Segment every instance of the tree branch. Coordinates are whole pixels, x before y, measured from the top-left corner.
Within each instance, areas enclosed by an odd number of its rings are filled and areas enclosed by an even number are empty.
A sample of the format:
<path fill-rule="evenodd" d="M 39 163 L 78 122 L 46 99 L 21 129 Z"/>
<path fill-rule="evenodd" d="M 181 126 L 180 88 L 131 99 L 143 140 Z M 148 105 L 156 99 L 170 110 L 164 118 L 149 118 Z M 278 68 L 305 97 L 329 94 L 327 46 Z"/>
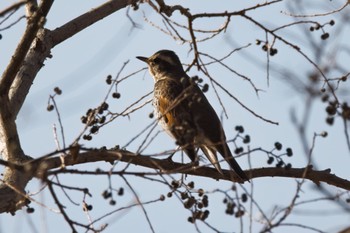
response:
<path fill-rule="evenodd" d="M 51 35 L 53 42 L 53 46 L 54 46 L 73 36 L 79 32 L 102 19 L 123 8 L 124 8 L 132 2 L 128 0 L 119 1 L 121 0 L 114 0 L 112 1 L 108 1 L 100 6 L 91 10 L 91 11 L 85 13 L 65 24 L 64 25 L 53 30 Z"/>
<path fill-rule="evenodd" d="M 108 1 L 99 7 L 71 21 L 65 25 L 51 32 L 42 28 L 45 22 L 48 13 L 53 3 L 53 0 L 42 0 L 37 10 L 29 17 L 27 27 L 19 44 L 11 60 L 3 74 L 0 81 L 0 153 L 4 159 L 14 164 L 20 165 L 32 158 L 25 155 L 21 148 L 16 126 L 15 120 L 18 113 L 21 108 L 33 82 L 37 74 L 43 65 L 46 58 L 50 56 L 50 51 L 53 47 L 74 35 L 82 30 L 112 13 L 130 4 L 128 0 L 121 1 L 117 0 Z M 24 171 L 22 172 L 11 167 L 5 167 L 3 182 L 0 182 L 0 212 L 10 212 L 13 214 L 25 204 L 25 196 L 18 194 L 24 192 L 24 189 L 29 181 L 33 176 Z"/>
<path fill-rule="evenodd" d="M 27 1 L 23 0 L 21 1 L 20 1 L 11 5 L 10 6 L 6 8 L 1 11 L 0 12 L 0 18 L 3 17 L 10 12 L 15 11 L 23 5 L 27 3 L 25 2 Z"/>
<path fill-rule="evenodd" d="M 120 161 L 156 170 L 154 173 L 148 172 L 139 172 L 140 175 L 153 175 L 158 176 L 161 174 L 183 174 L 211 178 L 217 180 L 223 180 L 236 182 L 240 182 L 239 177 L 233 172 L 229 170 L 223 170 L 223 175 L 218 173 L 216 169 L 208 167 L 194 167 L 190 164 L 185 164 L 174 162 L 168 159 L 160 159 L 147 156 L 137 155 L 131 152 L 123 150 L 107 150 L 103 151 L 95 150 L 91 150 L 80 153 L 76 156 L 69 155 L 65 157 L 64 166 L 62 168 L 62 162 L 60 157 L 47 158 L 46 156 L 29 162 L 22 165 L 13 165 L 6 161 L 0 160 L 0 164 L 11 167 L 19 171 L 44 180 L 50 175 L 61 173 L 74 173 L 74 171 L 66 169 L 66 167 L 75 165 L 101 161 L 109 162 Z M 318 185 L 321 181 L 330 185 L 350 191 L 350 181 L 341 178 L 335 175 L 330 173 L 330 169 L 319 171 L 313 170 L 311 165 L 305 168 L 292 168 L 288 169 L 272 167 L 273 168 L 258 168 L 245 171 L 251 179 L 262 177 L 281 177 L 306 179 L 311 181 Z M 6 198 L 9 195 L 0 191 L 0 213 L 9 211 L 4 206 Z M 93 171 L 94 174 L 112 175 L 113 172 Z M 114 172 L 116 174 L 128 174 L 125 170 Z M 75 171 L 82 174 L 91 174 L 91 172 L 81 171 Z M 137 175 L 137 172 L 133 172 L 132 175 Z M 21 197 L 25 197 L 24 192 Z M 58 167 L 62 169 L 57 170 Z"/>
<path fill-rule="evenodd" d="M 23 36 L 16 49 L 14 54 L 11 59 L 11 60 L 3 74 L 0 81 L 0 91 L 1 95 L 7 95 L 14 80 L 18 71 L 23 63 L 25 57 L 31 45 L 37 34 L 38 30 L 42 27 L 45 22 L 46 15 L 47 15 L 53 3 L 53 0 L 42 0 L 42 1 L 38 9 L 28 21 L 28 24 Z"/>
<path fill-rule="evenodd" d="M 16 116 L 21 107 L 37 74 L 43 66 L 44 61 L 47 57 L 51 57 L 50 52 L 52 48 L 86 28 L 109 15 L 123 8 L 129 4 L 129 0 L 118 1 L 120 0 L 112 0 L 74 19 L 62 26 L 52 31 L 45 29 L 38 32 L 36 41 L 30 50 L 11 87 L 9 96 L 11 109 Z"/>

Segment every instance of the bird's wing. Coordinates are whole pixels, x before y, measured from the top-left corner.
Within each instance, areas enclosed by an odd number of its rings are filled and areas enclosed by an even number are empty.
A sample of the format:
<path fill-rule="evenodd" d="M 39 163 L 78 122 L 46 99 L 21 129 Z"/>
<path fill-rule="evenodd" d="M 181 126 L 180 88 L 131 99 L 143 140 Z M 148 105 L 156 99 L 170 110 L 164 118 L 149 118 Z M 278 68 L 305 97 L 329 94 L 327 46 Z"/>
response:
<path fill-rule="evenodd" d="M 193 102 L 190 110 L 191 110 L 193 118 L 194 123 L 198 129 L 203 132 L 197 132 L 204 136 L 209 141 L 214 144 L 222 143 L 226 141 L 225 133 L 224 132 L 220 120 L 217 115 L 215 111 L 203 93 L 197 85 L 193 84 L 191 91 L 197 96 L 191 101 Z"/>
<path fill-rule="evenodd" d="M 214 149 L 220 153 L 229 164 L 230 166 L 237 174 L 240 177 L 244 180 L 248 180 L 246 175 L 234 158 L 226 142 L 226 137 L 220 121 L 215 111 L 203 93 L 198 86 L 194 84 L 192 88 L 194 93 L 200 97 L 200 100 L 194 101 L 192 106 L 191 111 L 193 111 L 194 123 L 197 127 L 199 135 L 200 140 L 208 147 L 213 149 L 207 149 L 203 145 L 204 149 L 203 152 L 204 152 L 213 165 L 218 164 L 216 154 L 212 152 Z M 194 114 L 194 113 L 202 112 L 202 114 Z"/>

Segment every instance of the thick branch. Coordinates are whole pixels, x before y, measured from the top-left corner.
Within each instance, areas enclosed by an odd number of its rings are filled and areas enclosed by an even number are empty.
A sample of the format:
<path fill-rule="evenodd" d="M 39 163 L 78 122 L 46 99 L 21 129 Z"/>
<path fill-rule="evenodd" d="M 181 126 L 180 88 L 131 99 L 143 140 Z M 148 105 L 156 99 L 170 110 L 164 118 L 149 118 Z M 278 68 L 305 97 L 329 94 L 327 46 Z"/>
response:
<path fill-rule="evenodd" d="M 60 27 L 53 30 L 51 35 L 53 40 L 53 44 L 54 46 L 69 38 L 73 36 L 79 32 L 84 29 L 115 12 L 129 5 L 131 1 L 125 0 L 122 1 L 118 0 L 114 0 L 112 1 L 108 1 L 104 4 L 74 19 Z"/>
<path fill-rule="evenodd" d="M 6 69 L 1 78 L 0 85 L 0 94 L 7 95 L 17 73 L 23 63 L 25 57 L 32 43 L 36 36 L 38 31 L 43 25 L 45 21 L 45 18 L 49 11 L 53 3 L 53 0 L 43 0 L 37 11 L 34 13 L 32 18 L 27 22 L 29 22 L 22 38 L 18 45 L 14 54 L 12 57 L 10 62 Z"/>
<path fill-rule="evenodd" d="M 9 161 L 14 164 L 16 163 L 20 165 L 29 160 L 29 157 L 25 156 L 21 148 L 15 122 L 15 119 L 22 106 L 32 84 L 37 74 L 43 65 L 45 59 L 50 56 L 50 52 L 53 47 L 74 35 L 87 27 L 129 4 L 129 0 L 113 0 L 109 1 L 97 8 L 75 19 L 63 26 L 51 32 L 42 28 L 45 22 L 47 14 L 53 2 L 52 0 L 42 0 L 38 10 L 28 19 L 28 25 L 22 38 L 10 62 L 2 76 L 0 83 L 0 152 L 4 159 Z M 24 192 L 25 187 L 33 175 L 27 172 L 21 172 L 11 167 L 6 167 L 4 174 L 3 182 L 0 182 L 0 212 L 11 212 L 13 214 L 25 204 L 24 196 L 19 194 Z"/>
<path fill-rule="evenodd" d="M 113 13 L 123 8 L 128 5 L 129 1 L 127 0 L 119 1 L 121 0 L 112 0 L 114 1 L 109 1 L 102 5 L 74 19 L 62 26 L 52 31 L 48 30 L 40 30 L 37 35 L 37 39 L 30 50 L 11 87 L 9 96 L 11 109 L 16 116 L 22 105 L 37 74 L 41 69 L 46 58 L 50 56 L 50 52 L 52 48 L 86 28 Z"/>
<path fill-rule="evenodd" d="M 101 161 L 105 161 L 112 162 L 117 160 L 154 169 L 159 169 L 163 174 L 180 173 L 211 178 L 218 180 L 225 180 L 239 182 L 240 180 L 235 173 L 228 170 L 223 171 L 224 175 L 222 175 L 213 168 L 207 167 L 201 167 L 193 168 L 190 166 L 173 162 L 167 159 L 159 159 L 146 156 L 136 155 L 127 151 L 117 150 L 119 151 L 93 151 L 81 153 L 74 162 L 71 156 L 68 156 L 65 162 L 66 165 L 72 165 L 82 163 Z M 293 168 L 289 169 L 281 168 L 259 168 L 246 171 L 247 175 L 252 179 L 262 177 L 276 177 L 297 178 L 305 178 L 317 184 L 324 182 L 330 185 L 338 187 L 346 190 L 350 190 L 350 181 L 340 178 L 335 175 L 330 173 L 330 169 L 319 171 L 312 170 L 312 166 L 305 168 Z M 50 169 L 59 167 L 61 163 L 59 158 L 54 158 L 48 160 L 45 166 Z M 305 177 L 304 177 L 305 169 L 307 170 Z"/>
<path fill-rule="evenodd" d="M 5 16 L 7 14 L 13 11 L 15 11 L 20 7 L 25 4 L 26 4 L 26 1 L 24 0 L 22 1 L 20 1 L 11 5 L 8 7 L 0 11 L 0 18 Z"/>
<path fill-rule="evenodd" d="M 137 155 L 133 153 L 124 150 L 104 151 L 94 150 L 80 153 L 76 156 L 69 155 L 65 157 L 65 166 L 62 167 L 62 163 L 61 158 L 57 157 L 34 160 L 23 165 L 14 165 L 6 161 L 0 160 L 0 164 L 13 168 L 13 169 L 32 177 L 43 178 L 47 176 L 47 174 L 65 172 L 65 168 L 69 166 L 93 162 L 104 161 L 109 162 L 120 161 L 148 168 L 158 170 L 152 175 L 167 174 L 174 174 L 178 173 L 211 178 L 217 180 L 224 180 L 236 182 L 240 182 L 240 179 L 232 171 L 226 170 L 223 171 L 224 175 L 218 173 L 216 169 L 208 167 L 192 167 L 192 165 L 173 162 L 168 159 L 159 159 L 148 156 Z M 263 168 L 253 169 L 246 172 L 251 179 L 262 177 L 273 177 L 302 178 L 307 179 L 317 184 L 324 182 L 330 185 L 350 191 L 350 182 L 335 175 L 330 173 L 329 169 L 321 171 L 312 170 L 312 166 L 305 168 L 293 168 L 289 169 L 281 168 Z M 5 212 L 14 212 L 22 206 L 16 205 L 8 192 L 5 192 L 0 189 L 0 213 Z M 22 191 L 20 202 L 24 204 L 25 195 Z M 6 189 L 11 191 L 11 186 Z M 11 200 L 12 205 L 8 204 Z M 54 170 L 60 168 L 62 170 Z M 305 173 L 306 168 L 307 172 Z"/>
<path fill-rule="evenodd" d="M 80 153 L 77 157 L 68 155 L 65 159 L 65 166 L 77 165 L 92 162 L 104 161 L 108 162 L 121 161 L 140 166 L 153 169 L 158 169 L 163 174 L 179 173 L 216 179 L 217 180 L 225 180 L 239 182 L 240 180 L 234 173 L 229 170 L 223 170 L 224 175 L 218 173 L 216 169 L 209 167 L 192 167 L 191 165 L 174 162 L 168 159 L 160 159 L 147 156 L 137 155 L 131 152 L 122 150 L 108 151 L 102 151 L 97 150 Z M 330 169 L 319 171 L 312 170 L 312 166 L 304 168 L 289 168 L 291 169 L 273 167 L 269 168 L 260 168 L 252 169 L 246 172 L 251 179 L 262 177 L 275 177 L 298 178 L 305 178 L 317 184 L 324 182 L 330 185 L 338 187 L 346 190 L 350 190 L 350 181 L 341 178 L 331 173 Z M 43 160 L 39 159 L 28 163 L 22 168 L 30 169 L 33 173 L 33 176 L 40 177 L 48 171 L 57 168 L 61 167 L 61 158 L 57 157 Z"/>

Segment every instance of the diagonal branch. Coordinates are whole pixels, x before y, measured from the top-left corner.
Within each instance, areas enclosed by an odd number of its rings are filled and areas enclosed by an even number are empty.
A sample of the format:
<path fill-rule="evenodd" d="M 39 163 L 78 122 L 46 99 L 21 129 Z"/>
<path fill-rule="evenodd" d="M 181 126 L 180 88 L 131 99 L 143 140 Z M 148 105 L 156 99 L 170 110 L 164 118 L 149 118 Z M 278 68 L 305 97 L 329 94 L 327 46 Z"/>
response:
<path fill-rule="evenodd" d="M 1 78 L 0 83 L 0 93 L 3 95 L 7 95 L 18 71 L 23 63 L 25 57 L 29 50 L 31 45 L 37 34 L 38 30 L 42 27 L 45 22 L 46 15 L 47 15 L 53 3 L 53 0 L 43 0 L 37 10 L 33 15 L 28 21 L 28 24 L 23 36 L 17 47 L 15 51 L 14 56 L 12 56 L 11 60 Z"/>
<path fill-rule="evenodd" d="M 95 23 L 111 14 L 125 7 L 129 4 L 129 0 L 111 0 L 88 12 L 68 22 L 62 26 L 52 31 L 45 29 L 38 32 L 36 41 L 30 50 L 11 87 L 9 96 L 10 102 L 10 106 L 14 114 L 17 115 L 22 105 L 37 74 L 43 66 L 43 64 L 46 58 L 51 57 L 50 52 L 52 48 Z"/>
<path fill-rule="evenodd" d="M 33 82 L 37 74 L 43 66 L 45 59 L 50 56 L 50 52 L 53 47 L 114 12 L 119 10 L 131 3 L 127 0 L 111 0 L 91 11 L 69 22 L 63 26 L 51 32 L 43 27 L 48 13 L 53 3 L 53 0 L 42 0 L 38 8 L 33 14 L 29 14 L 28 25 L 18 46 L 11 60 L 3 74 L 0 81 L 0 153 L 4 159 L 14 164 L 20 165 L 31 159 L 27 155 L 26 157 L 21 148 L 15 120 L 18 113 L 21 108 Z M 22 172 L 12 167 L 6 167 L 3 180 L 0 184 L 0 212 L 10 212 L 13 214 L 25 204 L 26 197 L 18 194 L 23 192 L 28 182 L 34 176 L 23 171 Z M 16 190 L 9 188 L 10 186 Z M 32 5 L 28 3 L 28 6 Z"/>

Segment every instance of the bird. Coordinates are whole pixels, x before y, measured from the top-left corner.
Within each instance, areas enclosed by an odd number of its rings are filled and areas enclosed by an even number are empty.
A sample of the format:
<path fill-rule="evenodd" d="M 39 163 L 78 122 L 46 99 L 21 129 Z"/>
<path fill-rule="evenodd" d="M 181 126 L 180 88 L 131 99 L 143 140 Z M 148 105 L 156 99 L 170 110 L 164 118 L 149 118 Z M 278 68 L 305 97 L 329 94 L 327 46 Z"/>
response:
<path fill-rule="evenodd" d="M 166 132 L 176 140 L 176 144 L 186 153 L 193 163 L 198 164 L 198 159 L 197 152 L 200 147 L 204 154 L 219 173 L 223 174 L 217 155 L 217 152 L 221 154 L 231 168 L 238 176 L 243 181 L 249 180 L 246 174 L 241 168 L 234 158 L 227 144 L 225 134 L 220 119 L 200 88 L 195 81 L 186 74 L 179 58 L 174 51 L 168 50 L 161 50 L 149 57 L 138 56 L 135 58 L 147 63 L 149 72 L 154 80 L 153 101 L 154 111 L 159 123 Z"/>

